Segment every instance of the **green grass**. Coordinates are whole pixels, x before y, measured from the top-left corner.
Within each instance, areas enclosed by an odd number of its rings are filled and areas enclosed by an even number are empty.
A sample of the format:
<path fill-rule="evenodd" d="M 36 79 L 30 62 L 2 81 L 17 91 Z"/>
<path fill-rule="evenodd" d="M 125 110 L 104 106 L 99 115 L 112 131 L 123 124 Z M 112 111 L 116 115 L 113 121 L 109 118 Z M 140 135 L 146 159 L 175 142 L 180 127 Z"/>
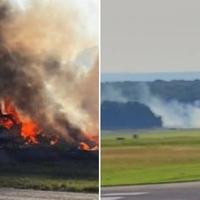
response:
<path fill-rule="evenodd" d="M 102 140 L 102 185 L 106 186 L 113 185 L 145 184 L 171 182 L 200 180 L 200 130 L 169 130 L 167 131 L 157 130 L 136 132 L 140 136 L 136 139 L 132 138 L 135 132 L 109 132 L 103 133 Z M 117 140 L 116 137 L 123 137 L 125 140 Z"/>
<path fill-rule="evenodd" d="M 70 160 L 65 162 L 45 163 L 16 163 L 12 165 L 6 165 L 0 166 L 0 187 L 8 187 L 28 189 L 50 190 L 63 191 L 86 192 L 98 192 L 98 163 L 93 161 L 85 159 L 87 160 Z"/>

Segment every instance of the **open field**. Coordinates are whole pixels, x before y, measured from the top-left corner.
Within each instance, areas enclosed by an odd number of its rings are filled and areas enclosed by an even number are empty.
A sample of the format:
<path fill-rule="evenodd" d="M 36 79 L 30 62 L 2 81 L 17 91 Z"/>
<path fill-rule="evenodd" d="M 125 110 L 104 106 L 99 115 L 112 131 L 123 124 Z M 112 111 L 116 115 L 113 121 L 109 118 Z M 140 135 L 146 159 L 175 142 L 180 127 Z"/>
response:
<path fill-rule="evenodd" d="M 45 162 L 33 163 L 16 163 L 12 165 L 0 165 L 0 187 L 9 187 L 25 189 L 30 188 L 28 189 L 49 190 L 63 191 L 86 192 L 98 192 L 98 162 L 95 160 L 79 160 L 71 160 L 63 162 L 49 162 L 43 163 Z"/>
<path fill-rule="evenodd" d="M 106 186 L 111 185 L 145 184 L 156 183 L 172 182 L 187 181 L 200 180 L 200 130 L 150 130 L 152 131 L 131 132 L 133 131 L 119 132 L 107 132 L 102 134 L 102 185 Z M 135 133 L 139 136 L 136 138 L 132 137 Z"/>

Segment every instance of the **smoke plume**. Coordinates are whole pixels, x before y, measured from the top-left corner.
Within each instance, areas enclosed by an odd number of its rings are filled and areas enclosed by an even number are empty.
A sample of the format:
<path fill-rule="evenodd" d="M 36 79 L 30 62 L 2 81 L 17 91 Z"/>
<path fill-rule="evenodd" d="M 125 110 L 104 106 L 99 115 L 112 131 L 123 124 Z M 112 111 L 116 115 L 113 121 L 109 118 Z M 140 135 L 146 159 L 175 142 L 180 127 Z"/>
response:
<path fill-rule="evenodd" d="M 82 141 L 89 142 L 87 135 L 98 135 L 98 23 L 98 9 L 97 0 L 86 0 L 82 1 L 76 0 L 17 0 L 7 0 L 0 2 L 0 99 L 9 98 L 16 106 L 19 112 L 32 118 L 48 134 L 57 134 L 61 135 L 70 143 L 78 143 Z"/>
<path fill-rule="evenodd" d="M 114 101 L 126 103 L 126 102 L 130 101 L 142 103 L 148 106 L 154 114 L 161 117 L 162 119 L 163 127 L 168 128 L 200 128 L 200 101 L 196 101 L 192 103 L 183 103 L 176 100 L 166 100 L 162 98 L 157 95 L 152 94 L 148 85 L 144 83 L 138 83 L 136 86 L 135 93 L 136 94 L 131 97 L 129 97 L 124 94 L 122 88 L 118 88 L 114 87 L 108 85 L 108 86 L 104 88 L 104 92 L 102 94 L 102 101 Z"/>

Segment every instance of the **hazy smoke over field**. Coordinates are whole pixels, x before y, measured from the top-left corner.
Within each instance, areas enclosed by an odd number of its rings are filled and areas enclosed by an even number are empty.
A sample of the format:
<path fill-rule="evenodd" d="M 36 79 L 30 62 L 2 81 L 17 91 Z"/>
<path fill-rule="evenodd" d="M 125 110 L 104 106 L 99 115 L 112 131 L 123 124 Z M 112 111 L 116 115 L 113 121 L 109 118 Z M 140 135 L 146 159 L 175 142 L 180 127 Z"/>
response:
<path fill-rule="evenodd" d="M 106 87 L 106 88 L 102 94 L 102 101 L 114 101 L 123 102 L 125 103 L 129 101 L 136 101 L 144 104 L 148 106 L 156 116 L 161 116 L 163 125 L 163 127 L 170 128 L 199 128 L 200 126 L 200 101 L 196 101 L 191 104 L 182 103 L 176 100 L 169 100 L 167 101 L 161 98 L 157 95 L 153 95 L 150 90 L 147 84 L 143 83 L 138 83 L 137 88 L 136 95 L 131 98 L 124 95 L 122 89 L 110 86 Z"/>
<path fill-rule="evenodd" d="M 31 116 L 39 125 L 43 129 L 49 134 L 61 134 L 65 137 L 67 141 L 74 143 L 84 140 L 84 133 L 98 135 L 98 5 L 97 0 L 31 0 L 3 0 L 0 4 L 0 99 L 10 98 L 22 114 Z"/>

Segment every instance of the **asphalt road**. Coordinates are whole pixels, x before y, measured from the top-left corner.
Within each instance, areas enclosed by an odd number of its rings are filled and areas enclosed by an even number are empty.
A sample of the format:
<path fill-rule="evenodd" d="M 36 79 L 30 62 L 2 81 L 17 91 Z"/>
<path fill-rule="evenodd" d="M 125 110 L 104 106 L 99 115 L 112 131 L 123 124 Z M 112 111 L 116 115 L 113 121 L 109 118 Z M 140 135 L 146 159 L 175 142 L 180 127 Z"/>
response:
<path fill-rule="evenodd" d="M 76 193 L 66 192 L 43 191 L 31 190 L 11 189 L 5 188 L 0 188 L 0 200 L 98 200 L 98 195 L 96 194 Z"/>
<path fill-rule="evenodd" d="M 200 200 L 200 182 L 193 182 L 189 183 L 185 183 L 163 184 L 154 185 L 134 186 L 114 187 L 110 187 L 102 188 L 102 192 L 101 196 L 102 196 L 101 200 Z"/>

